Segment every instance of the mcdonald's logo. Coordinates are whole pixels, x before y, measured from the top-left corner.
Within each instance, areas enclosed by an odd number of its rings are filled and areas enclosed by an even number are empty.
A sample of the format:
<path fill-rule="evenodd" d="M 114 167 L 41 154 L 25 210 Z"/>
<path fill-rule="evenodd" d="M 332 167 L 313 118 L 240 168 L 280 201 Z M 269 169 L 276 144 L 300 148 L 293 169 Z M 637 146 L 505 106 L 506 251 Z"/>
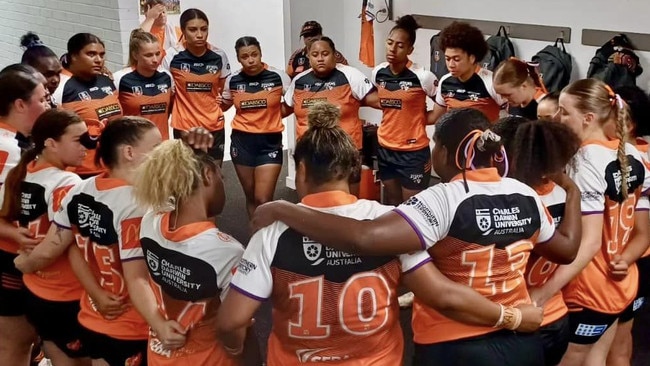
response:
<path fill-rule="evenodd" d="M 140 247 L 140 236 L 141 216 L 136 218 L 126 219 L 121 222 L 122 249 L 134 249 Z"/>

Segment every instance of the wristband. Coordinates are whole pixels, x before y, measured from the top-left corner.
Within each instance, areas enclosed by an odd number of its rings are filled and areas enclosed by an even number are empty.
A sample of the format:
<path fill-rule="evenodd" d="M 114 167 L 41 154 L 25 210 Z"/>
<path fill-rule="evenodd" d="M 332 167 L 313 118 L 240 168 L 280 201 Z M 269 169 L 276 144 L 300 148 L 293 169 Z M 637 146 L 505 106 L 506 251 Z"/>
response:
<path fill-rule="evenodd" d="M 504 317 L 502 327 L 513 331 L 517 329 L 521 325 L 522 319 L 522 314 L 520 309 L 515 308 L 511 307 L 507 307 L 504 311 Z"/>
<path fill-rule="evenodd" d="M 495 328 L 499 328 L 502 327 L 504 320 L 504 306 L 501 304 L 499 304 L 500 308 L 500 315 L 498 320 L 493 327 Z"/>

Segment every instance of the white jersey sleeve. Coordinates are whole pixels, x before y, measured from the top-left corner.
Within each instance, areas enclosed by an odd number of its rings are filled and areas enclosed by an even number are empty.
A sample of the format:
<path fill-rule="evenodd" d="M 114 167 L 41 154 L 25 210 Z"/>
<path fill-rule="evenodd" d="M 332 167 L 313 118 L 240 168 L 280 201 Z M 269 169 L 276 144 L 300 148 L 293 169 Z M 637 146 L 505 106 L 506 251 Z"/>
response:
<path fill-rule="evenodd" d="M 5 181 L 10 170 L 17 166 L 20 160 L 21 156 L 21 150 L 15 137 L 4 136 L 0 136 L 0 184 L 4 184 Z"/>
<path fill-rule="evenodd" d="M 287 74 L 283 71 L 273 67 L 269 67 L 270 71 L 274 72 L 280 76 L 282 82 L 282 86 L 283 94 L 285 94 L 291 84 L 291 80 Z"/>
<path fill-rule="evenodd" d="M 478 74 L 481 78 L 488 92 L 493 100 L 503 109 L 507 106 L 507 101 L 499 94 L 495 92 L 493 80 L 493 72 L 487 69 L 481 68 L 478 72 Z"/>
<path fill-rule="evenodd" d="M 548 241 L 554 236 L 555 232 L 555 225 L 552 217 L 548 210 L 542 201 L 539 197 L 535 197 L 536 202 L 540 216 L 540 226 L 539 233 L 537 239 L 537 243 L 543 243 Z"/>
<path fill-rule="evenodd" d="M 296 85 L 296 81 L 299 77 L 295 77 L 291 82 L 284 95 L 284 103 L 288 106 L 293 108 L 294 106 L 294 94 Z"/>
<path fill-rule="evenodd" d="M 146 210 L 138 206 L 133 203 L 129 203 L 117 212 L 114 212 L 114 225 L 117 235 L 121 261 L 126 261 L 145 258 L 140 243 L 140 230 L 142 218 Z M 125 191 L 122 195 L 123 199 L 132 200 L 132 187 L 125 187 Z"/>
<path fill-rule="evenodd" d="M 224 50 L 220 48 L 216 48 L 212 50 L 219 55 L 222 59 L 222 66 L 223 64 L 221 71 L 220 78 L 224 79 L 231 75 L 231 67 L 227 56 Z"/>
<path fill-rule="evenodd" d="M 440 184 L 429 188 L 408 199 L 408 200 L 397 207 L 394 211 L 404 218 L 417 234 L 421 242 L 422 249 L 425 250 L 431 247 L 437 242 L 446 237 L 451 225 L 453 218 L 452 208 L 449 199 L 449 195 L 444 184 Z"/>
<path fill-rule="evenodd" d="M 123 77 L 132 72 L 134 71 L 131 67 L 127 67 L 120 70 L 114 73 L 113 74 L 113 81 L 117 91 L 118 91 L 119 94 L 121 80 Z"/>
<path fill-rule="evenodd" d="M 426 264 L 432 261 L 431 257 L 427 251 L 423 250 L 410 254 L 403 254 L 398 257 L 400 261 L 403 273 L 409 273 L 413 272 L 421 267 Z"/>
<path fill-rule="evenodd" d="M 233 98 L 232 93 L 230 89 L 230 82 L 233 76 L 238 74 L 241 71 L 237 71 L 228 76 L 226 79 L 222 93 L 222 98 L 227 101 L 233 101 Z"/>
<path fill-rule="evenodd" d="M 583 215 L 588 214 L 600 214 L 604 212 L 605 206 L 605 192 L 607 185 L 603 172 L 599 172 L 598 168 L 590 160 L 588 154 L 582 154 L 580 151 L 576 156 L 575 166 L 567 168 L 570 178 L 575 182 L 581 193 L 581 210 Z"/>
<path fill-rule="evenodd" d="M 166 55 L 162 61 L 160 66 L 162 70 L 166 71 L 171 74 L 170 66 L 173 59 L 179 52 L 175 47 L 171 47 L 166 50 Z"/>
<path fill-rule="evenodd" d="M 240 262 L 244 252 L 244 248 L 240 243 L 233 239 L 225 241 L 221 238 L 225 236 L 229 237 L 228 235 L 222 232 L 218 232 L 218 246 L 216 247 L 218 263 L 214 263 L 213 266 L 217 273 L 217 286 L 222 290 L 220 296 L 221 300 L 224 300 L 230 285 L 234 273 Z M 215 241 L 206 242 L 206 246 L 215 246 Z"/>
<path fill-rule="evenodd" d="M 442 94 L 442 86 L 446 79 L 450 78 L 452 73 L 448 73 L 441 78 L 438 84 L 437 93 L 436 91 L 434 102 L 435 100 L 435 103 L 441 106 L 445 107 L 447 106 L 444 98 Z"/>
<path fill-rule="evenodd" d="M 413 65 L 412 70 L 417 76 L 420 81 L 423 90 L 425 91 L 426 95 L 433 99 L 436 97 L 437 83 L 437 77 L 431 72 L 418 65 Z"/>
<path fill-rule="evenodd" d="M 68 229 L 72 229 L 71 221 L 69 217 L 68 208 L 72 200 L 75 195 L 80 193 L 84 185 L 89 184 L 87 183 L 94 180 L 94 178 L 90 178 L 90 179 L 86 181 L 82 181 L 74 186 L 65 196 L 62 200 L 60 205 L 54 214 L 53 219 L 54 224 L 60 227 Z"/>
<path fill-rule="evenodd" d="M 377 75 L 379 72 L 381 70 L 386 67 L 387 67 L 388 63 L 386 62 L 384 62 L 374 67 L 371 73 L 371 77 L 370 80 L 373 85 L 373 86 L 377 87 L 379 86 L 377 83 Z"/>
<path fill-rule="evenodd" d="M 370 81 L 362 72 L 357 69 L 353 67 L 340 64 L 337 64 L 337 69 L 344 73 L 348 80 L 354 98 L 360 101 L 364 99 L 374 88 Z"/>
<path fill-rule="evenodd" d="M 254 234 L 249 243 L 241 259 L 231 282 L 231 288 L 253 299 L 260 301 L 264 301 L 270 297 L 273 289 L 273 281 L 271 269 L 271 264 L 277 249 L 277 242 L 280 235 L 283 231 L 287 229 L 286 225 L 277 222 L 263 229 Z"/>

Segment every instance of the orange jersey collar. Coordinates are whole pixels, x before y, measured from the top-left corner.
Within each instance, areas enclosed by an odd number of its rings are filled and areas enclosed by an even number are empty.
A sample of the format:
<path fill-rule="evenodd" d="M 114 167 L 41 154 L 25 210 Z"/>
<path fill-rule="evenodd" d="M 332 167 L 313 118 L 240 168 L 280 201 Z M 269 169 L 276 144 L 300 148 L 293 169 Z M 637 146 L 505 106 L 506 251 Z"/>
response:
<path fill-rule="evenodd" d="M 161 230 L 162 236 L 166 239 L 176 243 L 184 241 L 210 229 L 215 229 L 216 225 L 212 222 L 205 221 L 188 224 L 174 230 L 169 229 L 170 225 L 171 211 L 163 214 L 161 221 Z"/>
<path fill-rule="evenodd" d="M 306 195 L 301 201 L 304 205 L 312 207 L 321 208 L 325 208 L 346 205 L 351 204 L 357 202 L 357 198 L 349 193 L 341 191 L 327 191 Z"/>
<path fill-rule="evenodd" d="M 467 180 L 479 182 L 497 182 L 501 181 L 501 177 L 498 172 L 497 168 L 492 167 L 490 168 L 485 168 L 474 170 L 469 170 L 465 172 L 465 176 Z M 452 178 L 450 182 L 464 179 L 461 172 Z"/>

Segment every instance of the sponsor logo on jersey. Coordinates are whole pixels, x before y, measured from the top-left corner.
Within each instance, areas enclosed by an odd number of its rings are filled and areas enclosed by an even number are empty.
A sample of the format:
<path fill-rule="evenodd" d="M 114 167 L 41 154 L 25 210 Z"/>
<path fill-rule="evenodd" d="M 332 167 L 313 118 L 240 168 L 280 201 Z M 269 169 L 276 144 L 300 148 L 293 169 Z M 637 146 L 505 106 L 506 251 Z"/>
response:
<path fill-rule="evenodd" d="M 311 363 L 332 362 L 343 361 L 348 359 L 351 357 L 348 355 L 339 356 L 329 355 L 327 356 L 319 355 L 319 353 L 333 349 L 331 348 L 321 348 L 317 349 L 302 349 L 296 350 L 296 354 L 300 363 Z"/>
<path fill-rule="evenodd" d="M 257 109 L 263 109 L 267 108 L 267 99 L 254 99 L 252 100 L 245 100 L 241 102 L 240 107 L 242 110 Z"/>
<path fill-rule="evenodd" d="M 79 228 L 88 228 L 89 232 L 93 235 L 99 237 L 103 234 L 106 234 L 107 232 L 106 228 L 100 227 L 101 215 L 97 213 L 90 207 L 80 203 L 78 203 L 77 208 L 78 221 Z"/>
<path fill-rule="evenodd" d="M 148 88 L 152 88 L 156 86 L 156 84 L 152 83 L 148 83 L 150 84 L 147 84 L 143 87 Z"/>
<path fill-rule="evenodd" d="M 186 90 L 189 92 L 210 92 L 212 89 L 212 83 L 208 82 L 187 82 L 186 85 Z"/>
<path fill-rule="evenodd" d="M 233 241 L 232 237 L 224 232 L 218 231 L 217 234 L 218 238 L 222 241 L 226 242 L 230 242 Z"/>
<path fill-rule="evenodd" d="M 401 99 L 393 98 L 381 98 L 380 100 L 380 104 L 382 108 L 398 109 L 401 110 L 402 108 L 402 101 Z"/>
<path fill-rule="evenodd" d="M 517 234 L 525 232 L 525 227 L 532 224 L 532 217 L 528 217 L 520 218 L 521 210 L 518 206 L 507 208 L 476 209 L 475 212 L 477 226 L 484 237 L 491 234 L 496 235 Z"/>
<path fill-rule="evenodd" d="M 141 96 L 143 94 L 143 90 L 141 86 L 132 86 L 132 93 L 138 96 Z"/>
<path fill-rule="evenodd" d="M 149 340 L 149 349 L 150 349 L 152 353 L 160 355 L 168 358 L 171 357 L 171 350 L 165 348 L 161 341 L 159 339 L 152 336 Z"/>
<path fill-rule="evenodd" d="M 148 266 L 152 273 L 157 276 L 161 273 L 159 271 L 160 267 L 160 260 L 158 256 L 151 251 L 146 251 L 146 258 Z"/>
<path fill-rule="evenodd" d="M 274 151 L 269 153 L 268 152 L 268 156 L 273 159 L 276 159 L 279 153 L 278 151 Z"/>
<path fill-rule="evenodd" d="M 410 197 L 404 204 L 407 206 L 412 206 L 415 210 L 419 212 L 422 217 L 426 220 L 428 224 L 437 227 L 439 226 L 439 221 L 428 206 L 421 201 L 415 196 Z"/>
<path fill-rule="evenodd" d="M 154 104 L 149 104 L 141 105 L 140 110 L 141 108 L 141 115 L 150 115 L 157 114 L 166 113 L 167 109 L 167 103 L 156 103 Z"/>
<path fill-rule="evenodd" d="M 262 83 L 261 86 L 261 88 L 267 91 L 271 91 L 275 86 L 275 83 Z"/>
<path fill-rule="evenodd" d="M 419 184 L 421 183 L 424 178 L 424 174 L 410 174 L 409 179 L 413 182 Z"/>
<path fill-rule="evenodd" d="M 237 271 L 245 275 L 247 275 L 251 272 L 257 269 L 257 265 L 243 258 L 241 258 L 237 267 Z"/>
<path fill-rule="evenodd" d="M 635 312 L 641 308 L 644 304 L 645 302 L 645 297 L 641 297 L 636 299 L 635 299 L 633 303 L 633 309 L 632 307 L 633 312 Z"/>
<path fill-rule="evenodd" d="M 113 116 L 118 115 L 122 112 L 121 111 L 120 105 L 116 103 L 117 104 L 113 104 L 101 107 L 96 109 L 96 113 L 97 115 L 99 120 L 101 120 L 112 117 Z"/>
<path fill-rule="evenodd" d="M 591 191 L 582 191 L 581 194 L 581 200 L 587 202 L 592 201 L 596 201 L 601 200 L 602 196 L 599 192 Z"/>
<path fill-rule="evenodd" d="M 78 92 L 78 96 L 80 100 L 84 101 L 88 101 L 92 100 L 92 99 L 88 91 L 83 91 L 79 93 Z"/>
<path fill-rule="evenodd" d="M 322 250 L 322 244 L 315 242 L 307 237 L 303 237 L 303 251 L 306 258 L 310 261 L 312 266 L 316 266 L 323 262 L 324 258 L 321 258 Z"/>
<path fill-rule="evenodd" d="M 308 108 L 320 102 L 327 102 L 327 98 L 325 97 L 321 98 L 308 98 L 303 100 L 301 104 L 301 107 L 304 109 Z"/>
<path fill-rule="evenodd" d="M 209 73 L 213 74 L 217 74 L 220 70 L 220 68 L 216 65 L 207 65 L 206 68 Z"/>

